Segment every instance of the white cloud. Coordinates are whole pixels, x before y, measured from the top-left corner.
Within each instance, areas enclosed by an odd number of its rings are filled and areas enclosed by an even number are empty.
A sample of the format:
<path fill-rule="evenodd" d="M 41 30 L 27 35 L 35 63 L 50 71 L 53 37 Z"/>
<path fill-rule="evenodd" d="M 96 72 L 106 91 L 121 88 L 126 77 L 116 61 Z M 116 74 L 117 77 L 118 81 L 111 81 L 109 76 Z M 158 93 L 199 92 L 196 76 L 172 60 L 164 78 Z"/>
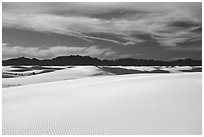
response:
<path fill-rule="evenodd" d="M 56 5 L 47 3 L 39 4 L 41 3 L 34 3 L 33 5 L 29 3 L 25 3 L 21 4 L 11 4 L 10 8 L 4 8 L 3 13 L 3 27 L 27 29 L 42 32 L 49 32 L 69 35 L 80 38 L 87 41 L 91 42 L 93 39 L 106 41 L 115 43 L 123 45 L 131 45 L 139 43 L 144 42 L 144 40 L 140 38 L 131 36 L 134 34 L 139 35 L 144 34 L 148 35 L 157 34 L 162 36 L 169 35 L 169 36 L 162 40 L 158 40 L 163 46 L 170 45 L 176 46 L 177 42 L 182 42 L 183 36 L 187 35 L 181 33 L 181 30 L 175 30 L 172 32 L 166 33 L 161 33 L 162 30 L 167 32 L 173 29 L 168 27 L 168 23 L 173 21 L 182 20 L 191 21 L 201 23 L 201 18 L 199 14 L 199 4 L 171 3 L 166 4 L 164 3 L 136 3 L 113 3 L 115 4 L 107 3 L 100 4 L 94 3 L 71 3 L 73 4 L 65 3 L 56 3 Z M 141 11 L 146 11 L 147 13 L 142 15 L 135 13 L 129 18 L 120 18 L 105 20 L 100 18 L 100 13 L 106 13 L 116 10 L 114 9 Z M 118 41 L 101 37 L 92 37 L 87 35 L 91 33 L 104 33 L 113 34 L 117 36 L 121 39 L 126 41 L 125 43 Z M 71 14 L 63 15 L 52 14 L 53 9 L 55 11 L 64 11 L 72 13 L 78 13 L 78 15 Z M 95 14 L 99 16 L 99 18 L 95 18 L 87 15 L 92 15 Z M 172 37 L 178 35 L 181 39 Z M 25 4 L 25 9 L 21 6 Z M 16 8 L 20 6 L 20 9 Z"/>
<path fill-rule="evenodd" d="M 188 40 L 191 41 L 197 41 L 201 40 L 202 35 L 201 33 L 197 33 L 190 31 L 193 29 L 189 28 L 191 29 L 184 29 L 180 30 L 176 28 L 166 28 L 167 32 L 157 32 L 153 35 L 151 36 L 164 46 L 170 46 L 174 47 L 178 45 L 177 44 L 185 42 Z"/>
<path fill-rule="evenodd" d="M 120 36 L 121 39 L 128 40 L 139 43 L 139 42 L 143 42 L 143 41 L 133 37 L 127 35 L 125 31 L 129 30 L 124 26 L 122 28 L 120 21 L 113 21 L 109 22 L 99 19 L 87 17 L 66 17 L 48 14 L 22 14 L 4 13 L 3 16 L 3 27 L 17 28 L 24 29 L 32 30 L 42 32 L 51 32 L 55 33 L 64 34 L 77 37 L 87 41 L 91 42 L 90 38 L 91 39 L 101 40 L 123 45 L 123 43 L 119 41 L 97 37 L 95 37 L 89 36 L 84 34 L 87 33 L 106 33 L 118 35 L 123 35 L 123 37 Z"/>
<path fill-rule="evenodd" d="M 134 45 L 137 43 L 131 42 L 127 42 L 122 44 L 125 46 Z"/>
<path fill-rule="evenodd" d="M 3 56 L 3 58 L 12 57 L 18 57 L 22 56 L 29 57 L 36 57 L 43 59 L 47 58 L 51 58 L 59 56 L 77 55 L 92 56 L 96 57 L 102 54 L 103 54 L 106 56 L 112 55 L 110 54 L 106 54 L 109 52 L 114 52 L 107 48 L 103 49 L 99 49 L 97 46 L 83 47 L 72 47 L 60 46 L 50 47 L 46 49 L 42 49 L 39 47 L 30 47 L 12 46 L 8 46 L 8 44 L 3 44 L 2 50 Z"/>
<path fill-rule="evenodd" d="M 6 46 L 10 44 L 7 43 L 2 43 L 2 46 Z"/>

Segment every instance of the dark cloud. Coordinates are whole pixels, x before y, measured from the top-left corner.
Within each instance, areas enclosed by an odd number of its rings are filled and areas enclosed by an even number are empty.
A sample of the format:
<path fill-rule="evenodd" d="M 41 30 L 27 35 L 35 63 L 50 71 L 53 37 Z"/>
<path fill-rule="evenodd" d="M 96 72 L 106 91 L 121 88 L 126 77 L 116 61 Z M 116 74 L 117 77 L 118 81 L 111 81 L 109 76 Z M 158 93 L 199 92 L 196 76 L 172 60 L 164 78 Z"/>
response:
<path fill-rule="evenodd" d="M 149 14 L 149 12 L 144 10 L 119 10 L 119 9 L 105 13 L 97 14 L 93 14 L 89 16 L 91 17 L 103 19 L 110 20 L 119 19 L 121 18 L 130 20 L 131 19 L 135 19 L 136 16 L 140 16 L 141 17 L 145 15 L 145 14 Z"/>
<path fill-rule="evenodd" d="M 170 21 L 169 26 L 178 28 L 183 29 L 187 29 L 201 26 L 203 24 L 200 24 L 200 22 L 184 21 L 174 21 L 172 22 L 171 23 Z"/>

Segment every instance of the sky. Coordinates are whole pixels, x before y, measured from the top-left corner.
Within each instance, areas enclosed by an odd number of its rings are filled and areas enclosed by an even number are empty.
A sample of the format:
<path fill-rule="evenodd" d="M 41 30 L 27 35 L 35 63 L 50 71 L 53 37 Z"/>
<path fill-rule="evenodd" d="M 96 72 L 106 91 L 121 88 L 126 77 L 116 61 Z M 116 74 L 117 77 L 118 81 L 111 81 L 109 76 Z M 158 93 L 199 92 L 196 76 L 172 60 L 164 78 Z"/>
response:
<path fill-rule="evenodd" d="M 102 59 L 110 59 L 127 58 L 146 59 L 173 60 L 187 58 L 198 59 L 202 59 L 202 3 L 198 2 L 191 3 L 187 2 L 175 3 L 166 2 L 162 3 L 156 2 L 151 3 L 149 2 L 141 3 L 143 2 L 106 2 L 95 2 L 78 2 L 74 3 L 68 2 L 64 3 L 50 2 L 38 3 L 30 2 L 26 3 L 20 2 L 3 2 L 2 7 L 2 55 L 3 59 L 7 59 L 19 57 L 25 57 L 43 59 L 48 59 L 60 56 L 79 55 L 96 57 Z"/>

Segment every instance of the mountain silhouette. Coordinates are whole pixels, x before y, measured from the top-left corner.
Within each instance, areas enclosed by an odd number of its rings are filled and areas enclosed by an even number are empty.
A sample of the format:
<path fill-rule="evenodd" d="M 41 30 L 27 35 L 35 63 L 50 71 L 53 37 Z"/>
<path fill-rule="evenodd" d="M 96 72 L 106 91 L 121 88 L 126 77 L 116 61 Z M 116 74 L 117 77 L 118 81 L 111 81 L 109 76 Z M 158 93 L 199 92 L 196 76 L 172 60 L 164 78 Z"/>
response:
<path fill-rule="evenodd" d="M 2 65 L 4 66 L 13 65 L 31 65 L 50 66 L 55 66 L 76 65 L 86 65 L 105 66 L 114 66 L 118 65 L 125 66 L 202 66 L 202 60 L 184 59 L 177 60 L 171 61 L 152 60 L 140 59 L 127 58 L 123 59 L 111 60 L 102 60 L 88 56 L 70 55 L 72 56 L 61 56 L 51 59 L 40 60 L 35 58 L 31 58 L 33 59 L 23 57 L 5 60 L 2 61 Z"/>

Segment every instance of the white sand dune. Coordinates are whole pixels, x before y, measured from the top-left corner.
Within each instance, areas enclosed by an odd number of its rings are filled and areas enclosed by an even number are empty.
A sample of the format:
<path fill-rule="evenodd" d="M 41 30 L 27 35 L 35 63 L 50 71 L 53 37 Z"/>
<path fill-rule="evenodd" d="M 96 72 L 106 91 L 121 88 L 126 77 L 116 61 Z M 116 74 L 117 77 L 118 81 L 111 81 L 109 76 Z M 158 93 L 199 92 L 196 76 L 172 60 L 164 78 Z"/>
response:
<path fill-rule="evenodd" d="M 177 73 L 182 71 L 180 70 L 191 70 L 193 68 L 202 68 L 202 66 L 176 66 L 172 67 L 164 66 L 107 66 L 105 67 L 116 68 L 121 68 L 133 70 L 145 71 L 149 71 L 158 70 L 156 69 L 164 70 L 168 71 L 172 73 Z"/>
<path fill-rule="evenodd" d="M 62 68 L 62 70 L 55 70 L 55 71 L 43 74 L 38 74 L 44 71 L 43 69 L 38 70 L 34 70 L 18 72 L 11 72 L 9 71 L 15 69 L 20 70 L 20 68 L 13 68 L 10 66 L 3 66 L 3 70 L 4 75 L 11 76 L 15 76 L 11 78 L 4 78 L 2 79 L 2 83 L 3 87 L 8 87 L 18 85 L 24 85 L 36 83 L 47 82 L 57 81 L 62 80 L 75 79 L 82 78 L 99 75 L 116 75 L 114 74 L 105 70 L 99 68 L 101 67 L 91 66 L 74 66 L 70 67 L 66 66 L 45 66 L 43 67 L 52 68 Z M 130 70 L 149 71 L 160 69 L 160 70 L 164 70 L 168 71 L 172 73 L 181 73 L 181 70 L 191 70 L 192 68 L 196 68 L 198 67 L 182 66 L 169 67 L 163 66 L 107 66 L 105 67 L 112 68 L 120 68 Z M 38 75 L 33 75 L 33 73 L 37 74 Z M 28 67 L 33 67 L 31 66 L 26 66 Z M 18 76 L 23 76 L 24 77 L 20 77 Z M 24 67 L 26 67 L 25 66 L 21 66 Z"/>
<path fill-rule="evenodd" d="M 183 70 L 190 70 L 194 68 L 199 68 L 203 66 L 181 66 L 167 67 L 164 66 L 160 69 L 164 70 L 168 70 L 167 71 L 175 73 L 179 72 Z"/>
<path fill-rule="evenodd" d="M 111 134 L 115 135 L 120 134 L 200 134 L 202 129 L 202 111 L 201 106 L 202 104 L 201 75 L 200 71 L 195 73 L 153 74 L 139 74 L 126 75 L 91 77 L 80 79 L 68 80 L 26 85 L 18 87 L 6 88 L 3 89 L 3 108 L 2 112 L 3 116 L 3 135 L 36 134 L 70 134 L 74 135 L 101 134 Z M 64 74 L 62 73 L 59 77 L 60 77 Z M 74 75 L 74 72 L 70 73 Z"/>
<path fill-rule="evenodd" d="M 9 72 L 9 74 L 26 74 L 37 73 L 35 74 L 45 71 L 43 70 L 30 70 L 30 71 L 16 72 Z"/>
<path fill-rule="evenodd" d="M 2 66 L 2 72 L 6 72 L 12 70 L 19 70 L 19 68 L 14 68 L 11 66 Z"/>
<path fill-rule="evenodd" d="M 156 66 L 107 66 L 105 67 L 116 68 L 121 68 L 134 70 L 145 71 L 151 71 L 156 69 L 154 67 Z"/>
<path fill-rule="evenodd" d="M 47 82 L 62 80 L 64 80 L 80 78 L 92 76 L 99 75 L 109 75 L 110 73 L 102 71 L 102 70 L 94 66 L 76 66 L 72 68 L 68 68 L 47 73 L 39 74 L 26 77 L 8 78 L 3 78 L 2 80 L 2 84 L 5 85 L 23 85 L 36 83 Z M 35 70 L 32 72 L 37 72 L 40 70 Z M 51 66 L 50 68 L 52 68 Z"/>
<path fill-rule="evenodd" d="M 13 66 L 2 66 L 2 71 L 5 72 L 9 72 L 11 70 L 19 70 L 22 68 L 17 68 Z M 42 67 L 53 68 L 65 68 L 68 66 L 44 66 Z M 28 66 L 21 65 L 19 67 L 27 68 L 31 68 L 34 66 L 32 65 L 33 66 L 26 65 Z M 19 73 L 19 72 L 18 71 L 18 73 Z"/>

